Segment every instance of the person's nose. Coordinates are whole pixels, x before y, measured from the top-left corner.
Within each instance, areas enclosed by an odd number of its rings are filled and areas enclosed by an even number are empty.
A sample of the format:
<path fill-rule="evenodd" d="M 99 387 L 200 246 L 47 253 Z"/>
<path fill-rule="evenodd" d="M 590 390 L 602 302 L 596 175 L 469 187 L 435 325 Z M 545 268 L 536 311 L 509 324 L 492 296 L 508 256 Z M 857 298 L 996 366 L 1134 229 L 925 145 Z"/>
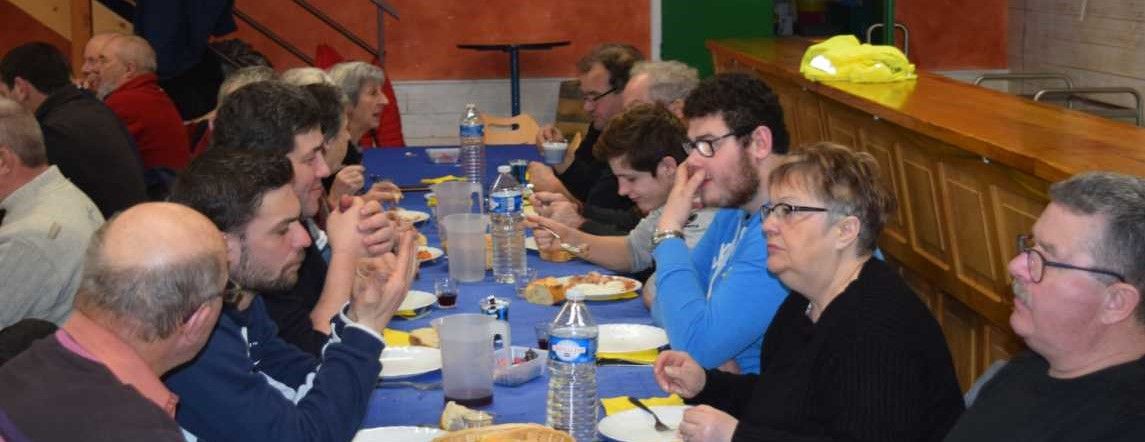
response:
<path fill-rule="evenodd" d="M 316 164 L 314 168 L 316 176 L 320 179 L 328 177 L 331 173 L 331 169 L 322 156 L 316 156 Z"/>
<path fill-rule="evenodd" d="M 765 235 L 766 236 L 770 236 L 779 234 L 779 223 L 776 216 L 765 216 L 762 223 L 762 229 Z"/>
<path fill-rule="evenodd" d="M 1028 263 L 1025 252 L 1020 252 L 1010 260 L 1007 267 L 1010 275 L 1013 279 L 1027 282 L 1031 281 Z"/>
<path fill-rule="evenodd" d="M 301 224 L 301 223 L 297 221 L 291 224 L 292 245 L 298 250 L 300 250 L 310 246 L 311 240 L 309 235 L 306 230 Z"/>

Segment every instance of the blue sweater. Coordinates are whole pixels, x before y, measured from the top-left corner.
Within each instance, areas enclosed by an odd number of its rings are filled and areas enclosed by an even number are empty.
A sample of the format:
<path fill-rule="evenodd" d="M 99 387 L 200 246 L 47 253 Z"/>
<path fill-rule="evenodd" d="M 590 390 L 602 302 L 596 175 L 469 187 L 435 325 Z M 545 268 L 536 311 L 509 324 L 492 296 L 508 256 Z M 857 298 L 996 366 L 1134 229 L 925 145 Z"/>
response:
<path fill-rule="evenodd" d="M 357 327 L 347 326 L 344 314 L 333 319 L 333 332 L 320 360 L 277 337 L 277 328 L 269 317 L 261 297 L 257 296 L 248 308 L 241 312 L 226 306 L 208 343 L 195 360 L 173 372 L 165 380 L 167 386 L 181 398 L 176 417 L 182 428 L 200 439 L 210 441 L 350 441 L 359 428 L 381 369 L 379 357 L 384 346 L 377 336 Z"/>
<path fill-rule="evenodd" d="M 657 267 L 657 295 L 651 313 L 665 327 L 672 349 L 688 352 L 703 368 L 715 368 L 732 358 L 737 361 L 743 373 L 758 373 L 762 338 L 778 308 L 787 296 L 787 291 L 766 268 L 767 253 L 758 210 L 750 213 L 737 209 L 720 209 L 703 237 L 690 252 L 683 240 L 673 238 L 661 242 L 653 252 Z"/>

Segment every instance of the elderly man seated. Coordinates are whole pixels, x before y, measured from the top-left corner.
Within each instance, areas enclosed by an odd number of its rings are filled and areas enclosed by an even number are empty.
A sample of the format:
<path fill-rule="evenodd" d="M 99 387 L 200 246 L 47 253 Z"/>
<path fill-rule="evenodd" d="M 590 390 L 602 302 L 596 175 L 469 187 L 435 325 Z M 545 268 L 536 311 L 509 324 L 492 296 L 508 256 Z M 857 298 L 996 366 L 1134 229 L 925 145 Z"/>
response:
<path fill-rule="evenodd" d="M 0 97 L 0 328 L 5 328 L 25 318 L 38 318 L 60 324 L 66 319 L 72 308 L 72 298 L 80 284 L 84 249 L 91 235 L 104 221 L 95 205 L 53 165 L 49 165 L 40 129 L 35 119 L 16 103 Z"/>
<path fill-rule="evenodd" d="M 1014 309 L 1009 321 L 1015 333 L 1023 338 L 1030 349 L 1016 356 L 982 387 L 976 399 L 947 437 L 946 441 L 1145 441 L 1145 308 L 1142 296 L 1145 291 L 1145 179 L 1112 173 L 1096 172 L 1081 174 L 1050 187 L 1050 202 L 1029 233 L 1018 238 L 1018 254 L 1008 265 L 1013 280 Z"/>
<path fill-rule="evenodd" d="M 75 299 L 75 311 L 55 334 L 38 342 L 0 368 L 0 408 L 9 418 L 11 427 L 0 424 L 0 439 L 19 440 L 12 428 L 34 441 L 86 440 L 91 441 L 183 441 L 183 434 L 173 418 L 180 398 L 167 389 L 159 379 L 163 374 L 195 357 L 211 335 L 219 315 L 227 279 L 226 248 L 221 234 L 201 215 L 185 207 L 167 203 L 145 203 L 125 211 L 96 232 L 88 249 L 82 285 Z"/>

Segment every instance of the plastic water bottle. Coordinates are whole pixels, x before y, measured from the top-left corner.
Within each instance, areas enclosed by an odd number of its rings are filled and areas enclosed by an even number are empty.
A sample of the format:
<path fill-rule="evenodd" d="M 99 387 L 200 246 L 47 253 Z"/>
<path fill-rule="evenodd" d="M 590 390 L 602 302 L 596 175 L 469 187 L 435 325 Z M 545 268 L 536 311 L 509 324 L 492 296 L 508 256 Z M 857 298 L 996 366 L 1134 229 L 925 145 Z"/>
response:
<path fill-rule="evenodd" d="M 493 253 L 493 273 L 495 281 L 501 283 L 513 283 L 516 274 L 522 274 L 526 268 L 526 260 L 524 222 L 522 198 L 522 188 L 511 174 L 511 167 L 507 165 L 498 166 L 498 175 L 490 190 L 490 204 L 491 230 Z"/>
<path fill-rule="evenodd" d="M 484 124 L 475 104 L 467 104 L 463 115 L 460 121 L 460 157 L 462 173 L 468 181 L 484 185 L 485 158 L 484 137 Z"/>
<path fill-rule="evenodd" d="M 568 432 L 579 442 L 596 441 L 597 405 L 596 357 L 598 338 L 598 329 L 584 302 L 584 293 L 574 288 L 566 293 L 567 301 L 551 325 L 549 341 L 549 382 L 546 425 L 555 429 Z"/>

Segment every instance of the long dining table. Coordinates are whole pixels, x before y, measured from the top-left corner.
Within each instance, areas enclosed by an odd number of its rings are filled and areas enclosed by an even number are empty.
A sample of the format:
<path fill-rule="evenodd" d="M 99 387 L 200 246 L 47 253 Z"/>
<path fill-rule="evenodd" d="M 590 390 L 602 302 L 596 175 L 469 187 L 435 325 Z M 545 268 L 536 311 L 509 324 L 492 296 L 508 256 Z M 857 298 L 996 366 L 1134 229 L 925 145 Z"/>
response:
<path fill-rule="evenodd" d="M 531 304 L 516 296 L 513 285 L 494 283 L 490 271 L 483 280 L 475 283 L 461 283 L 456 308 L 444 309 L 434 306 L 427 315 L 408 320 L 395 317 L 389 328 L 406 331 L 430 326 L 430 320 L 458 313 L 479 313 L 479 299 L 492 295 L 509 300 L 509 320 L 512 345 L 536 347 L 534 324 L 554 319 L 561 307 Z M 444 405 L 443 390 L 439 389 L 393 388 L 377 388 L 371 399 L 362 428 L 417 425 L 436 426 Z M 461 174 L 459 164 L 432 164 L 424 147 L 370 149 L 364 152 L 363 161 L 367 174 L 392 180 L 401 187 L 422 187 L 421 179 Z M 496 423 L 544 423 L 548 382 L 547 372 L 543 376 L 514 387 L 495 385 L 493 403 L 480 409 L 493 413 Z M 651 366 L 615 365 L 600 365 L 597 370 L 598 394 L 601 398 L 626 395 L 637 397 L 665 396 L 653 379 Z M 587 303 L 597 324 L 651 324 L 651 318 L 639 297 L 631 299 Z M 578 259 L 562 263 L 543 261 L 535 251 L 527 251 L 528 266 L 537 269 L 538 277 L 580 274 L 593 271 L 609 274 L 614 272 Z M 541 160 L 534 146 L 512 146 L 487 146 L 486 151 L 486 180 L 491 183 L 496 174 L 496 167 L 515 159 Z M 434 281 L 448 275 L 448 259 L 444 257 L 423 264 L 412 288 L 432 293 Z M 423 191 L 407 191 L 400 205 L 403 209 L 430 212 Z M 433 219 L 416 226 L 427 237 L 429 245 L 441 247 Z M 438 383 L 441 379 L 441 371 L 435 371 L 402 380 L 419 383 Z M 600 409 L 598 416 L 603 419 L 605 413 Z"/>

